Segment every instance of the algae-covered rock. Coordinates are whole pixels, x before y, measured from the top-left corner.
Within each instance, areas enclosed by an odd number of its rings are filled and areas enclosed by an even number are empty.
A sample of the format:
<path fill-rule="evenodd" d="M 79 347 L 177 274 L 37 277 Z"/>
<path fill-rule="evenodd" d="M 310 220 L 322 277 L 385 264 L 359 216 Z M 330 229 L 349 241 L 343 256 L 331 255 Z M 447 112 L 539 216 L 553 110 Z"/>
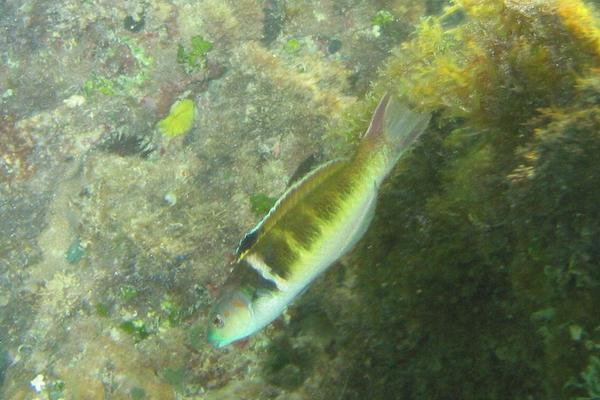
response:
<path fill-rule="evenodd" d="M 376 87 L 392 87 L 417 106 L 436 114 L 420 145 L 398 165 L 397 174 L 383 194 L 373 227 L 352 258 L 357 274 L 357 291 L 363 297 L 355 325 L 356 337 L 346 337 L 347 346 L 357 346 L 351 388 L 359 397 L 412 399 L 477 398 L 583 398 L 595 395 L 595 373 L 593 358 L 598 356 L 598 324 L 600 254 L 593 243 L 600 221 L 597 204 L 600 170 L 594 158 L 600 147 L 600 104 L 598 100 L 599 32 L 593 9 L 583 1 L 509 2 L 496 0 L 457 1 L 442 16 L 423 19 L 414 37 L 395 51 Z M 458 24 L 449 22 L 457 12 L 464 15 Z"/>
<path fill-rule="evenodd" d="M 25 2 L 2 5 L 2 36 L 0 158 L 0 232 L 0 397 L 9 399 L 182 398 L 231 399 L 496 399 L 595 398 L 600 380 L 598 307 L 598 173 L 599 33 L 593 1 L 424 0 L 337 1 L 224 0 L 129 2 Z M 309 289 L 283 318 L 252 338 L 246 348 L 211 349 L 204 338 L 211 292 L 229 274 L 228 252 L 284 189 L 301 161 L 316 153 L 332 158 L 348 153 L 365 129 L 376 102 L 389 89 L 434 115 L 430 128 L 382 190 L 376 220 L 362 244 Z"/>

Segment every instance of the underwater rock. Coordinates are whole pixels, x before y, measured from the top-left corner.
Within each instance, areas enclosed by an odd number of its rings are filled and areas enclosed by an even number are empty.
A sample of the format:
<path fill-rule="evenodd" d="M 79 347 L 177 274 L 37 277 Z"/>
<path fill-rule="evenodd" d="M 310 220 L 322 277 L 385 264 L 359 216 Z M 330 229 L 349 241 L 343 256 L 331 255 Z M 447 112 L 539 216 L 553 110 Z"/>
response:
<path fill-rule="evenodd" d="M 123 24 L 124 28 L 132 32 L 138 32 L 142 31 L 145 25 L 145 19 L 143 13 L 142 15 L 137 18 L 137 19 L 130 15 L 129 15 L 123 20 Z"/>
<path fill-rule="evenodd" d="M 333 54 L 337 53 L 341 48 L 342 46 L 342 41 L 338 39 L 330 39 L 327 48 L 328 53 Z"/>
<path fill-rule="evenodd" d="M 353 1 L 203 0 L 195 2 L 153 2 L 140 19 L 128 3 L 103 2 L 3 4 L 0 79 L 2 112 L 0 142 L 0 208 L 3 214 L 0 264 L 1 398 L 109 398 L 303 399 L 590 398 L 598 395 L 598 267 L 597 169 L 598 41 L 594 2 L 573 1 L 429 0 L 362 2 Z M 397 169 L 382 191 L 377 220 L 360 248 L 314 286 L 282 322 L 255 337 L 245 348 L 219 352 L 208 349 L 204 330 L 211 289 L 228 273 L 227 256 L 241 233 L 257 221 L 250 199 L 253 193 L 277 198 L 306 156 L 321 150 L 329 156 L 348 154 L 362 132 L 379 94 L 387 89 L 408 94 L 417 106 L 436 113 L 431 133 Z M 198 110 L 188 132 L 171 141 L 155 124 L 182 95 L 193 99 Z M 177 60 L 178 42 L 189 56 L 191 39 L 199 35 L 212 46 L 201 69 L 189 75 Z M 66 262 L 65 252 L 78 236 L 86 252 L 77 264 Z M 46 385 L 38 395 L 29 384 L 39 374 Z"/>
<path fill-rule="evenodd" d="M 83 257 L 85 253 L 85 250 L 83 246 L 79 237 L 77 237 L 71 244 L 67 250 L 65 256 L 68 263 L 74 264 L 78 263 Z"/>
<path fill-rule="evenodd" d="M 267 0 L 263 9 L 264 13 L 263 34 L 262 42 L 267 46 L 277 39 L 281 32 L 284 24 L 283 25 L 284 20 L 283 7 L 280 0 Z"/>

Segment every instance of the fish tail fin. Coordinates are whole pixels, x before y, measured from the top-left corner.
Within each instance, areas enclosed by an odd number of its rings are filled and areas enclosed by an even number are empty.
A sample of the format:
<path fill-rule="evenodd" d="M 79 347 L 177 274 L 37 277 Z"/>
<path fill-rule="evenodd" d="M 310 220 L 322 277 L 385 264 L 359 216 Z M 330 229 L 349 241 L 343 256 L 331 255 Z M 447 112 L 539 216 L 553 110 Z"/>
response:
<path fill-rule="evenodd" d="M 431 115 L 428 113 L 419 112 L 412 108 L 406 103 L 386 93 L 381 100 L 374 113 L 369 127 L 362 140 L 361 146 L 363 151 L 370 152 L 379 147 L 383 148 L 387 154 L 386 173 L 391 169 L 401 156 L 419 137 L 424 131 L 428 125 Z"/>

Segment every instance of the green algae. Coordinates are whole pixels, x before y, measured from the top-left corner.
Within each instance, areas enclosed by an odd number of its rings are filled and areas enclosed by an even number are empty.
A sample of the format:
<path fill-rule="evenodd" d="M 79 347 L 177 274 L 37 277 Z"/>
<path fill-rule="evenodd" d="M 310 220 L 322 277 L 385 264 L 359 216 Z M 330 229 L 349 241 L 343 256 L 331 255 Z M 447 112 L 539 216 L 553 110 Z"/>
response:
<path fill-rule="evenodd" d="M 186 341 L 189 346 L 194 349 L 198 351 L 202 350 L 206 343 L 206 325 L 202 324 L 197 323 L 197 324 L 191 326 L 188 333 Z"/>
<path fill-rule="evenodd" d="M 299 387 L 308 377 L 313 366 L 314 361 L 310 356 L 315 351 L 305 344 L 297 347 L 292 346 L 290 339 L 282 336 L 277 338 L 270 343 L 266 357 L 264 358 L 262 366 L 263 372 L 269 381 L 278 386 L 288 389 L 293 389 Z"/>
<path fill-rule="evenodd" d="M 150 336 L 150 333 L 144 321 L 140 319 L 135 319 L 131 320 L 123 321 L 120 325 L 119 323 L 119 328 L 124 332 L 134 337 L 135 341 L 138 342 L 143 340 Z"/>
<path fill-rule="evenodd" d="M 393 14 L 389 11 L 385 10 L 380 10 L 372 17 L 371 21 L 373 25 L 376 25 L 382 27 L 393 22 L 394 18 Z"/>
<path fill-rule="evenodd" d="M 119 288 L 119 293 L 120 297 L 123 302 L 129 302 L 138 297 L 140 293 L 138 289 L 135 287 L 131 285 L 124 285 Z"/>
<path fill-rule="evenodd" d="M 96 93 L 99 93 L 107 96 L 111 96 L 115 95 L 117 91 L 114 81 L 110 79 L 103 76 L 94 74 L 84 83 L 83 87 L 83 91 L 86 96 L 89 97 Z"/>
<path fill-rule="evenodd" d="M 194 121 L 195 107 L 194 102 L 190 99 L 185 99 L 176 102 L 171 107 L 169 114 L 163 119 L 159 121 L 157 125 L 163 135 L 171 137 L 180 136 L 186 134 L 191 128 Z"/>
<path fill-rule="evenodd" d="M 142 400 L 146 398 L 146 392 L 143 388 L 137 387 L 135 387 L 131 389 L 130 393 L 132 400 Z"/>
<path fill-rule="evenodd" d="M 295 55 L 299 53 L 302 50 L 303 46 L 302 42 L 295 38 L 291 38 L 286 41 L 283 47 L 283 49 L 287 54 L 291 55 Z"/>
<path fill-rule="evenodd" d="M 254 214 L 259 217 L 265 215 L 272 207 L 275 203 L 278 200 L 263 193 L 257 193 L 250 196 L 249 200 L 251 208 Z"/>
<path fill-rule="evenodd" d="M 578 385 L 587 392 L 586 395 L 588 397 L 583 397 L 583 399 L 588 399 L 592 400 L 600 397 L 600 357 L 592 356 L 589 360 L 588 364 L 586 368 L 581 374 L 582 382 Z"/>
<path fill-rule="evenodd" d="M 164 296 L 160 303 L 160 309 L 164 316 L 163 320 L 164 320 L 163 326 L 168 327 L 172 327 L 180 325 L 183 317 L 185 316 L 183 311 L 181 307 L 172 299 L 168 296 Z"/>
<path fill-rule="evenodd" d="M 98 317 L 106 318 L 110 316 L 110 308 L 107 304 L 103 303 L 97 303 L 95 306 L 96 315 L 100 316 Z"/>
<path fill-rule="evenodd" d="M 165 368 L 162 374 L 165 381 L 169 383 L 178 393 L 182 393 L 185 391 L 186 383 L 186 373 L 185 369 L 181 368 L 175 368 L 169 367 Z"/>
<path fill-rule="evenodd" d="M 188 73 L 193 73 L 206 67 L 206 56 L 213 48 L 213 43 L 209 42 L 201 35 L 196 35 L 191 38 L 190 47 L 186 49 L 182 44 L 178 45 L 176 58 L 178 63 L 183 66 L 184 70 Z"/>
<path fill-rule="evenodd" d="M 137 90 L 146 82 L 149 68 L 153 65 L 154 59 L 146 54 L 145 50 L 139 45 L 137 41 L 131 38 L 112 35 L 110 39 L 119 44 L 125 45 L 135 60 L 137 68 L 136 73 L 126 74 L 119 74 L 112 76 L 99 73 L 93 73 L 83 84 L 82 90 L 86 97 L 91 98 L 98 93 L 107 96 L 131 96 L 135 97 Z"/>
<path fill-rule="evenodd" d="M 10 365 L 10 361 L 8 351 L 4 349 L 3 345 L 0 341 L 0 387 L 2 386 L 4 379 L 6 370 L 9 366 Z"/>
<path fill-rule="evenodd" d="M 361 334 L 340 337 L 346 347 L 361 347 L 352 376 L 361 377 L 349 384 L 359 396 L 373 398 L 445 398 L 524 398 L 593 398 L 597 374 L 592 359 L 598 356 L 597 308 L 600 304 L 600 255 L 592 243 L 600 234 L 596 200 L 600 198 L 599 165 L 594 159 L 600 150 L 599 53 L 600 34 L 592 14 L 583 2 L 558 1 L 550 5 L 532 2 L 525 8 L 494 0 L 458 1 L 440 17 L 428 17 L 421 22 L 414 37 L 394 52 L 376 85 L 376 93 L 390 88 L 423 109 L 434 113 L 434 118 L 420 145 L 401 161 L 387 191 L 383 191 L 375 224 L 353 258 L 357 266 L 357 289 L 363 299 L 353 331 Z M 361 132 L 367 114 L 358 110 L 350 119 L 347 132 Z M 449 28 L 443 20 L 458 11 L 466 16 Z M 368 354 L 370 368 L 364 370 L 364 354 Z M 372 109 L 371 99 L 363 107 Z"/>
<path fill-rule="evenodd" d="M 55 380 L 57 381 L 52 381 L 49 385 L 48 391 L 49 393 L 48 395 L 50 400 L 58 400 L 66 398 L 64 394 L 65 390 L 65 382 L 61 380 Z"/>

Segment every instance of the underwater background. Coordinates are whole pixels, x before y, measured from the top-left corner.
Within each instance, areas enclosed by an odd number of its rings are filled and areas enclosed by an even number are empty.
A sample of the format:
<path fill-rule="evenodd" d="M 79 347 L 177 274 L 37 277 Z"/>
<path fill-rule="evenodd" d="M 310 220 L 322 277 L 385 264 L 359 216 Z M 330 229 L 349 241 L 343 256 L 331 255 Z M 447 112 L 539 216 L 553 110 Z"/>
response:
<path fill-rule="evenodd" d="M 597 0 L 201 0 L 79 1 L 4 0 L 0 10 L 0 399 L 274 399 L 278 400 L 439 399 L 600 399 L 600 6 Z M 216 290 L 226 278 L 237 241 L 266 213 L 305 159 L 327 160 L 352 153 L 381 95 L 387 91 L 404 96 L 434 117 L 416 148 L 402 159 L 381 189 L 375 219 L 365 237 L 288 309 L 284 316 L 240 346 L 213 349 L 206 341 L 207 317 Z"/>

